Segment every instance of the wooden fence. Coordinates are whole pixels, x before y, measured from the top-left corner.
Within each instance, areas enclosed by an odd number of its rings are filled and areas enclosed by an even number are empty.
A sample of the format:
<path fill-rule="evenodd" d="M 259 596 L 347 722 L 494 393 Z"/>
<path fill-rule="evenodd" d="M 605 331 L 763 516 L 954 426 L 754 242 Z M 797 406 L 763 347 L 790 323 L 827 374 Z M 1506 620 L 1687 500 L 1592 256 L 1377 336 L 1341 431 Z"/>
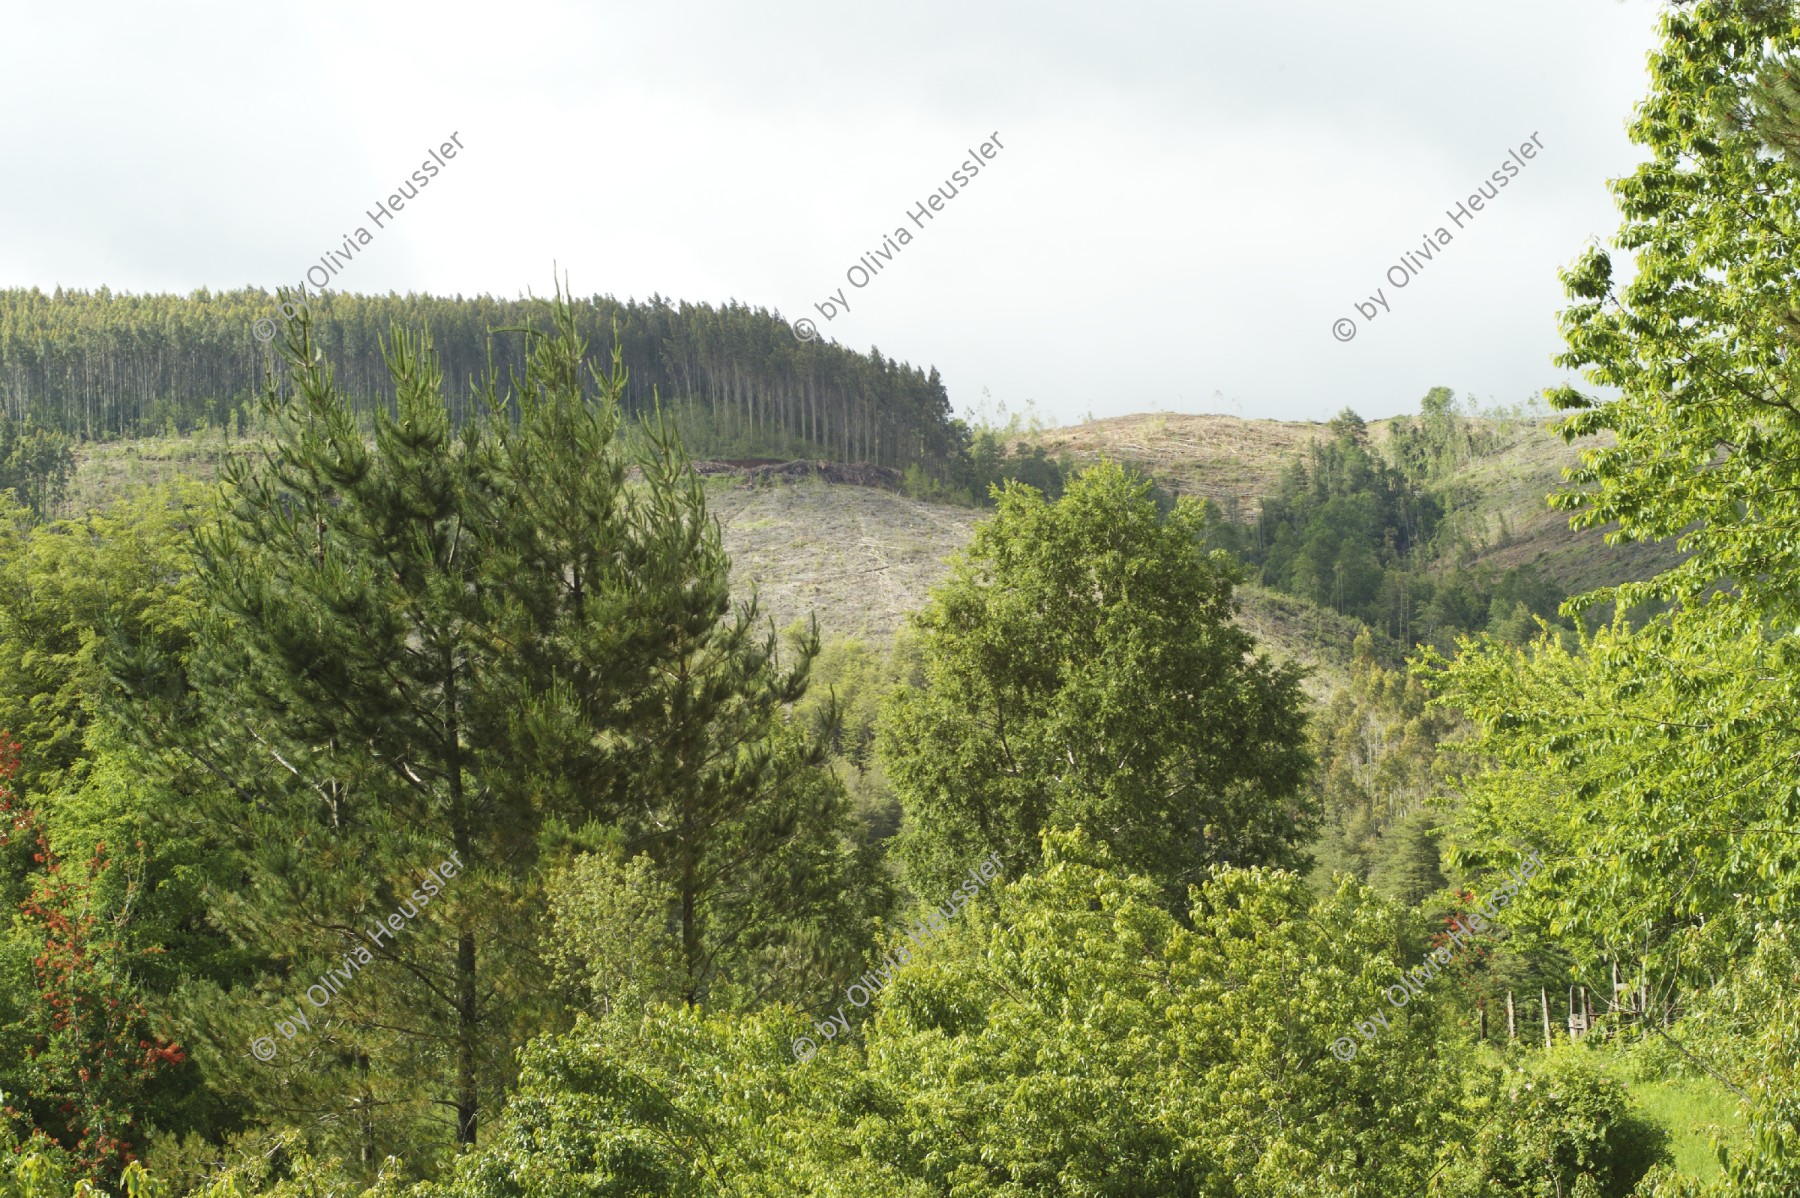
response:
<path fill-rule="evenodd" d="M 1651 1012 L 1649 988 L 1640 968 L 1639 980 L 1635 985 L 1623 980 L 1619 963 L 1611 964 L 1612 996 L 1604 1000 L 1598 1016 L 1588 987 L 1581 985 L 1569 986 L 1565 1026 L 1570 1040 L 1582 1040 L 1592 1031 L 1605 1028 L 1600 1019 L 1609 1015 L 1615 1017 L 1614 1023 L 1639 1022 L 1653 1017 L 1666 1027 L 1670 1021 L 1671 1012 Z M 1518 1019 L 1520 1012 L 1516 1005 L 1514 992 L 1508 989 L 1505 1000 L 1506 1035 L 1509 1041 L 1519 1040 Z M 1544 1043 L 1547 1048 L 1554 1041 L 1547 989 L 1540 988 L 1539 1005 Z M 1477 999 L 1479 1038 L 1485 1042 L 1489 1037 L 1486 998 Z M 1529 1018 L 1528 1006 L 1523 1013 Z"/>

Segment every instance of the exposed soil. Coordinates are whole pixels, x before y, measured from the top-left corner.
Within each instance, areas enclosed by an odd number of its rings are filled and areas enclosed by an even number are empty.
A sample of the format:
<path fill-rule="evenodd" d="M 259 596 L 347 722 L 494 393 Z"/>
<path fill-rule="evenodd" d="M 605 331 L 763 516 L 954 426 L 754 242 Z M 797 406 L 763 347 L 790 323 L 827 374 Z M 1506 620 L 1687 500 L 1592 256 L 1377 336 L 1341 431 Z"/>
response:
<path fill-rule="evenodd" d="M 878 488 L 893 491 L 901 490 L 902 474 L 895 469 L 867 464 L 827 462 L 820 460 L 781 461 L 765 459 L 698 460 L 692 463 L 695 472 L 703 476 L 731 474 L 739 475 L 752 482 L 791 481 L 808 478 L 817 478 L 830 483 Z"/>

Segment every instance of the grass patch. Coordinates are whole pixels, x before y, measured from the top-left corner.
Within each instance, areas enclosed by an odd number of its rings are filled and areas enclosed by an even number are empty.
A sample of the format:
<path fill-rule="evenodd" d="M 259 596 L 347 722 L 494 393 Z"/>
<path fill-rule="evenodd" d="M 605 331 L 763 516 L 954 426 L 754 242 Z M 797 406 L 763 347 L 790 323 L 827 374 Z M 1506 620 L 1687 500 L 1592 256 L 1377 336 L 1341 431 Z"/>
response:
<path fill-rule="evenodd" d="M 1592 1055 L 1594 1063 L 1624 1086 L 1634 1109 L 1668 1132 L 1672 1164 L 1680 1174 L 1706 1182 L 1721 1176 L 1710 1142 L 1716 1137 L 1735 1153 L 1747 1144 L 1747 1128 L 1736 1096 L 1714 1079 L 1675 1068 L 1653 1042 L 1622 1048 L 1598 1048 Z"/>
<path fill-rule="evenodd" d="M 1732 1148 L 1742 1147 L 1746 1139 L 1746 1128 L 1738 1110 L 1738 1100 L 1711 1078 L 1673 1077 L 1650 1081 L 1625 1083 L 1634 1105 L 1669 1133 L 1674 1166 L 1682 1174 L 1704 1180 L 1718 1179 L 1720 1173 L 1710 1142 L 1716 1135 Z"/>

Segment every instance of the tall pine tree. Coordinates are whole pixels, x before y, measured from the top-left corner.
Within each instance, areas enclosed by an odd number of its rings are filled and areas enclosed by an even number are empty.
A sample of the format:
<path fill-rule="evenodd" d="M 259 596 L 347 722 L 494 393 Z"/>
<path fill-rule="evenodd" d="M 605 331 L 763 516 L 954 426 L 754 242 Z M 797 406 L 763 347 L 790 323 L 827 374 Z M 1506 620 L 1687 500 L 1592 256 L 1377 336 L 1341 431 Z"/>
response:
<path fill-rule="evenodd" d="M 841 971 L 850 951 L 824 916 L 843 904 L 789 878 L 843 876 L 857 851 L 842 838 L 841 794 L 784 708 L 802 692 L 815 641 L 806 638 L 791 668 L 757 635 L 755 602 L 732 607 L 718 528 L 673 436 L 656 431 L 630 446 L 621 435 L 622 364 L 588 381 L 570 307 L 558 302 L 553 336 L 533 332 L 525 374 L 504 391 L 490 377 L 479 417 L 454 430 L 428 340 L 395 331 L 387 349 L 398 401 L 367 438 L 323 361 L 305 316 L 288 326 L 289 398 L 264 397 L 277 437 L 260 462 L 227 471 L 227 515 L 198 536 L 198 560 L 213 614 L 183 693 L 158 697 L 162 717 L 143 726 L 212 772 L 228 826 L 238 829 L 246 886 L 219 901 L 219 916 L 268 967 L 257 991 L 198 997 L 213 1043 L 234 1049 L 267 1034 L 278 1051 L 266 1066 L 243 1056 L 215 1074 L 295 1124 L 325 1122 L 372 1166 L 391 1150 L 427 1166 L 428 1147 L 474 1142 L 480 1116 L 510 1081 L 514 1049 L 557 1019 L 540 954 L 543 872 L 570 828 L 610 822 L 651 852 L 675 888 L 690 1000 L 702 996 L 724 962 L 779 958 L 796 978 Z M 416 890 L 445 858 L 462 863 L 435 895 Z M 406 930 L 375 943 L 369 931 L 397 911 Z M 326 1004 L 302 997 L 318 979 L 332 982 Z"/>

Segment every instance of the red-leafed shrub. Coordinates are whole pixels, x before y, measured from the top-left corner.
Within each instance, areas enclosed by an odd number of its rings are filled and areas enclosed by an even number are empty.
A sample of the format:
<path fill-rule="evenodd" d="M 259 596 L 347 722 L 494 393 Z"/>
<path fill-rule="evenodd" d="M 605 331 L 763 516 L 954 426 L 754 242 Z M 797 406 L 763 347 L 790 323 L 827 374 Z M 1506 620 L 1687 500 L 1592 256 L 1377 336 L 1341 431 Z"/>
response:
<path fill-rule="evenodd" d="M 154 1032 L 131 968 L 134 959 L 161 949 L 132 950 L 126 935 L 140 884 L 129 868 L 109 857 L 104 843 L 96 845 L 89 861 L 73 867 L 57 858 L 40 816 L 19 803 L 10 783 L 19 766 L 19 745 L 0 735 L 0 847 L 24 843 L 33 847 L 32 859 L 38 868 L 21 908 L 40 948 L 32 963 L 37 990 L 26 1017 L 32 1038 L 25 1105 L 35 1127 L 65 1152 L 96 1182 L 114 1184 L 135 1155 L 150 1083 L 157 1073 L 185 1061 L 185 1050 Z M 115 868 L 125 870 L 119 881 L 108 881 Z"/>

